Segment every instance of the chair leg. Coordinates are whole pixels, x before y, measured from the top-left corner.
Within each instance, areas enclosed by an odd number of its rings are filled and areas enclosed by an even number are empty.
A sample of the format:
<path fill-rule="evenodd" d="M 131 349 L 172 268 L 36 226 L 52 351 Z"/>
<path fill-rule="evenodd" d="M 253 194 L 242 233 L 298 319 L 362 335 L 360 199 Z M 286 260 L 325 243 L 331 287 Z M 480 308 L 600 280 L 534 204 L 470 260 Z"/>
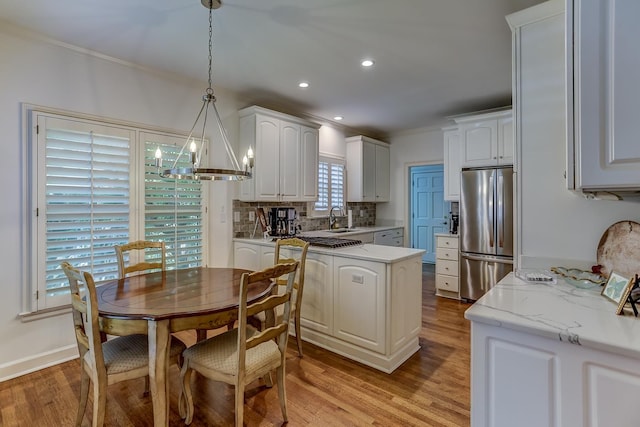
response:
<path fill-rule="evenodd" d="M 106 377 L 104 382 L 96 379 L 93 382 L 93 408 L 92 427 L 103 427 L 106 411 L 106 398 L 107 392 Z"/>
<path fill-rule="evenodd" d="M 149 396 L 150 392 L 150 381 L 149 376 L 145 376 L 145 385 L 143 395 L 145 397 Z"/>
<path fill-rule="evenodd" d="M 295 331 L 299 357 L 303 358 L 302 346 L 302 342 L 300 328 L 300 314 L 298 310 L 296 310 L 294 319 L 295 327 Z"/>
<path fill-rule="evenodd" d="M 80 427 L 82 423 L 88 400 L 89 389 L 91 380 L 89 376 L 85 370 L 82 361 L 81 364 L 81 375 L 80 396 L 77 416 L 75 426 Z"/>
<path fill-rule="evenodd" d="M 235 423 L 236 427 L 243 427 L 244 402 L 244 393 L 245 385 L 241 382 L 236 384 L 235 391 Z"/>
<path fill-rule="evenodd" d="M 207 330 L 205 329 L 197 329 L 196 331 L 197 341 L 195 342 L 199 342 L 207 339 Z"/>
<path fill-rule="evenodd" d="M 287 408 L 286 403 L 285 375 L 285 367 L 283 362 L 277 369 L 277 373 L 278 393 L 284 422 L 288 422 Z"/>
<path fill-rule="evenodd" d="M 180 416 L 185 420 L 185 424 L 187 425 L 191 424 L 194 410 L 193 401 L 190 385 L 190 382 L 192 371 L 189 367 L 188 360 L 185 360 L 182 366 L 180 374 L 181 380 L 181 390 L 180 390 L 178 407 Z"/>

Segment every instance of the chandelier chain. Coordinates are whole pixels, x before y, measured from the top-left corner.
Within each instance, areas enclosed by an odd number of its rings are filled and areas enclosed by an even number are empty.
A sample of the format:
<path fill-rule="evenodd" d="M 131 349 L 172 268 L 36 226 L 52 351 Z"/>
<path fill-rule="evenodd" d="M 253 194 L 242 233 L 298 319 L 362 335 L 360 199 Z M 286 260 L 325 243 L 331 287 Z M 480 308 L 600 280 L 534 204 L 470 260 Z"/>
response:
<path fill-rule="evenodd" d="M 208 62 L 208 89 L 211 90 L 212 88 L 212 45 L 213 47 L 212 40 L 212 8 L 210 8 L 209 11 L 209 43 L 208 47 L 209 51 Z"/>

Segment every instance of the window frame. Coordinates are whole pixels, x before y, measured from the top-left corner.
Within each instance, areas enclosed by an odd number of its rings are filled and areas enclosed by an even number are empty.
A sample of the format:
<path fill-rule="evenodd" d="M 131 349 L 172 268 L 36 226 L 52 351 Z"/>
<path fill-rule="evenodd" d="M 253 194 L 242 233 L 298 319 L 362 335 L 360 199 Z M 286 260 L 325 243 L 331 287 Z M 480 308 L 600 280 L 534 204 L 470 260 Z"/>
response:
<path fill-rule="evenodd" d="M 332 192 L 331 187 L 331 165 L 341 165 L 343 170 L 343 187 L 342 210 L 346 212 L 347 204 L 347 182 L 346 159 L 343 157 L 333 155 L 325 153 L 320 153 L 318 159 L 318 171 L 320 168 L 320 164 L 324 162 L 329 164 L 329 184 L 328 195 L 329 205 L 328 209 L 316 209 L 316 201 L 308 202 L 307 207 L 307 216 L 313 218 L 328 217 L 331 209 Z M 318 172 L 318 187 L 320 184 L 320 173 Z M 318 198 L 320 195 L 320 188 L 318 188 Z"/>
<path fill-rule="evenodd" d="M 22 104 L 23 134 L 23 169 L 22 178 L 24 220 L 22 225 L 25 244 L 22 248 L 24 262 L 22 267 L 23 299 L 21 316 L 26 317 L 69 309 L 68 291 L 51 297 L 47 295 L 46 264 L 47 247 L 46 228 L 46 207 L 43 203 L 46 196 L 46 174 L 45 163 L 47 146 L 40 143 L 46 142 L 46 129 L 40 129 L 38 134 L 38 117 L 53 118 L 90 126 L 113 128 L 129 134 L 129 170 L 128 237 L 129 241 L 145 239 L 145 216 L 146 202 L 145 172 L 149 159 L 145 159 L 145 142 L 144 135 L 156 135 L 162 138 L 173 140 L 175 144 L 182 145 L 188 134 L 135 123 L 29 104 Z M 208 263 L 208 237 L 209 226 L 208 207 L 209 191 L 203 184 L 199 191 L 199 195 L 201 219 L 198 238 L 201 248 L 201 266 Z"/>

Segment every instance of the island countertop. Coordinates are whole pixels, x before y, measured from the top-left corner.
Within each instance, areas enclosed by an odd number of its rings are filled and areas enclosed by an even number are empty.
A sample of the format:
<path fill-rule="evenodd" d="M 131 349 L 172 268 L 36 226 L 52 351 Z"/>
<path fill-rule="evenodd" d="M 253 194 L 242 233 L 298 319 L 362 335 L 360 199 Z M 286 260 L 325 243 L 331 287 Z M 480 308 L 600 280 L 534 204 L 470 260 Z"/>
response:
<path fill-rule="evenodd" d="M 472 321 L 532 334 L 560 341 L 640 359 L 640 319 L 635 317 L 625 308 L 625 315 L 615 315 L 616 304 L 601 295 L 601 286 L 594 289 L 581 289 L 567 283 L 559 277 L 556 284 L 532 284 L 516 278 L 514 274 L 510 273 L 465 312 L 465 318 Z"/>
<path fill-rule="evenodd" d="M 323 253 L 335 256 L 387 263 L 388 264 L 408 259 L 417 256 L 421 256 L 425 251 L 422 249 L 417 249 L 401 247 L 397 247 L 369 244 L 363 244 L 359 245 L 337 248 L 329 248 L 310 245 L 308 252 Z M 275 242 L 270 239 L 254 238 L 256 239 L 244 238 L 234 238 L 234 242 L 242 242 L 264 246 L 275 246 Z M 357 235 L 353 237 L 357 240 Z"/>

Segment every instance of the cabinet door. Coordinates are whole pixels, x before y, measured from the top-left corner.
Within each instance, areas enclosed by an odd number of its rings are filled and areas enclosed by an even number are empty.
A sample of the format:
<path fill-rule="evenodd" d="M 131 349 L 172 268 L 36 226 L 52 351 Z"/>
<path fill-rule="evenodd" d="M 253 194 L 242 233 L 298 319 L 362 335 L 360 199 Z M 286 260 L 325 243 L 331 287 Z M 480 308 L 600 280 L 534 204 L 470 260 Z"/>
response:
<path fill-rule="evenodd" d="M 373 143 L 363 142 L 362 147 L 362 157 L 363 183 L 362 181 L 363 189 L 363 194 L 362 201 L 375 202 L 376 198 L 376 147 Z"/>
<path fill-rule="evenodd" d="M 498 165 L 512 165 L 514 161 L 514 150 L 513 127 L 513 117 L 506 117 L 498 120 Z"/>
<path fill-rule="evenodd" d="M 256 164 L 253 178 L 256 190 L 255 199 L 261 201 L 275 201 L 279 200 L 279 192 L 280 180 L 279 176 L 280 162 L 279 152 L 280 150 L 280 129 L 279 120 L 267 116 L 257 115 L 256 120 Z"/>
<path fill-rule="evenodd" d="M 444 188 L 445 192 L 444 199 L 448 201 L 460 201 L 460 135 L 458 130 L 454 131 L 448 131 L 444 132 Z"/>
<path fill-rule="evenodd" d="M 376 195 L 375 200 L 377 202 L 385 202 L 389 201 L 390 195 L 390 148 L 387 146 L 375 145 L 375 191 Z"/>
<path fill-rule="evenodd" d="M 575 183 L 569 182 L 570 187 L 586 189 L 638 187 L 640 166 L 640 144 L 637 136 L 638 112 L 640 108 L 640 86 L 637 79 L 640 74 L 640 51 L 637 45 L 640 34 L 638 19 L 640 15 L 640 3 L 636 0 L 574 0 L 568 2 L 567 21 L 569 32 L 573 23 L 573 73 L 568 73 L 568 87 L 575 90 L 569 112 L 574 118 L 568 122 L 573 135 L 569 142 L 570 153 L 575 151 Z"/>
<path fill-rule="evenodd" d="M 379 352 L 385 353 L 385 295 L 386 275 L 385 264 L 368 261 L 335 257 L 334 262 L 334 336 L 350 343 Z"/>
<path fill-rule="evenodd" d="M 318 197 L 318 173 L 319 139 L 318 130 L 303 126 L 301 128 L 301 158 L 299 174 L 301 181 L 301 190 L 300 199 L 306 201 L 315 201 Z"/>
<path fill-rule="evenodd" d="M 498 160 L 498 128 L 496 119 L 493 119 L 464 124 L 460 126 L 463 147 L 462 148 L 462 167 L 468 167 L 487 166 L 496 165 Z"/>
<path fill-rule="evenodd" d="M 305 264 L 305 282 L 303 292 L 300 315 L 301 317 L 301 325 L 306 328 L 312 329 L 329 335 L 333 335 L 333 257 L 328 255 L 308 252 Z"/>
<path fill-rule="evenodd" d="M 249 270 L 256 271 L 261 269 L 261 250 L 259 245 L 238 242 L 234 242 L 234 267 Z"/>
<path fill-rule="evenodd" d="M 279 169 L 276 172 L 277 175 L 279 171 L 279 192 L 280 200 L 285 201 L 293 201 L 299 199 L 300 189 L 300 182 L 299 175 L 301 154 L 300 141 L 300 125 L 280 121 Z"/>

